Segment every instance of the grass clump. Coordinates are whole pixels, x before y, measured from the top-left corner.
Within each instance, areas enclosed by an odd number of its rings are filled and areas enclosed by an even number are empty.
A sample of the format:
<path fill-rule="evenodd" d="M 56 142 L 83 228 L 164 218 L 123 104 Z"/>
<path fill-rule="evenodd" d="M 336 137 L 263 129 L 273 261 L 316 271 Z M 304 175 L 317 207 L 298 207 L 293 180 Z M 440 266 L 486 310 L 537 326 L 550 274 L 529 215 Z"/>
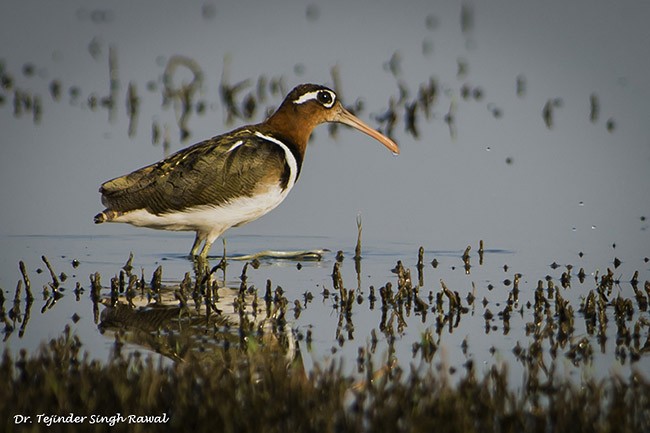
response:
<path fill-rule="evenodd" d="M 638 376 L 626 380 L 611 378 L 602 382 L 527 384 L 515 391 L 508 385 L 506 372 L 494 368 L 478 379 L 472 368 L 455 384 L 437 372 L 404 372 L 396 367 L 373 379 L 371 360 L 366 360 L 367 380 L 347 376 L 336 366 L 305 373 L 300 362 L 289 362 L 282 351 L 264 344 L 250 344 L 243 348 L 216 348 L 213 353 L 190 356 L 179 362 L 158 361 L 135 352 L 124 354 L 118 342 L 108 363 L 91 360 L 83 353 L 80 341 L 66 329 L 60 337 L 43 346 L 37 354 L 27 355 L 24 351 L 15 358 L 6 351 L 0 364 L 0 415 L 2 431 L 43 431 L 47 427 L 36 419 L 39 414 L 87 416 L 83 423 L 56 422 L 50 425 L 47 431 L 161 431 L 280 432 L 292 431 L 309 432 L 382 431 L 491 432 L 549 431 L 632 432 L 647 431 L 650 427 L 650 384 Z M 164 423 L 129 423 L 127 418 L 111 427 L 106 423 L 90 423 L 90 415 L 112 415 L 165 416 Z M 32 422 L 14 425 L 16 414 L 31 416 Z"/>

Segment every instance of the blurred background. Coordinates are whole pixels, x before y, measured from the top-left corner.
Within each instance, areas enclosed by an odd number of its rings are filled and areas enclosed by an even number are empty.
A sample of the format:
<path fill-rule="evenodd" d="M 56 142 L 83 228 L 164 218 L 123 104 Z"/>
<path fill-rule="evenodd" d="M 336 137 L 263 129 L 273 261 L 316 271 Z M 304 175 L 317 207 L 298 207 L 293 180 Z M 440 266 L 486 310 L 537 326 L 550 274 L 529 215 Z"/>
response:
<path fill-rule="evenodd" d="M 629 232 L 631 243 L 638 241 L 650 201 L 650 151 L 647 102 L 649 97 L 648 6 L 635 2 L 580 2 L 533 5 L 504 0 L 487 5 L 452 2 L 395 4 L 391 2 L 344 2 L 321 5 L 287 1 L 264 4 L 241 2 L 117 2 L 107 9 L 101 2 L 4 2 L 1 15 L 2 70 L 12 85 L 3 84 L 0 120 L 2 147 L 0 190 L 3 201 L 0 229 L 5 234 L 107 234 L 132 228 L 92 225 L 92 216 L 101 208 L 97 188 L 101 182 L 163 158 L 163 145 L 151 145 L 153 124 L 172 151 L 244 124 L 261 121 L 294 85 L 308 81 L 337 87 L 346 105 L 362 104 L 361 117 L 377 127 L 393 101 L 397 121 L 392 134 L 404 151 L 396 159 L 366 137 L 341 128 L 333 139 L 325 126 L 316 130 L 298 186 L 276 212 L 237 232 L 337 236 L 345 226 L 353 232 L 356 213 L 364 214 L 367 238 L 441 245 L 484 237 L 489 244 L 512 247 L 532 244 L 557 252 L 565 248 L 604 247 Z M 193 91 L 185 141 L 179 130 L 180 96 L 163 105 L 163 71 L 175 55 L 190 59 L 204 79 Z M 243 83 L 233 97 L 241 112 L 248 96 L 255 98 L 255 112 L 247 118 L 229 118 L 218 89 L 223 80 L 232 86 Z M 408 104 L 417 103 L 419 88 L 432 82 L 436 89 L 428 117 L 421 103 L 413 109 L 418 138 L 405 130 Z M 37 123 L 27 106 L 14 115 L 16 91 L 40 105 Z M 137 123 L 129 137 L 127 103 L 130 84 L 137 98 Z M 194 78 L 183 63 L 172 71 L 173 86 L 180 88 Z M 102 99 L 111 96 L 109 62 L 111 48 L 115 57 L 113 110 L 102 107 Z M 542 112 L 550 100 L 551 125 L 546 124 Z M 444 119 L 452 109 L 454 134 Z M 594 96 L 598 109 L 593 119 L 590 97 Z M 268 87 L 257 95 L 259 79 Z M 59 97 L 52 96 L 52 85 L 59 89 Z M 334 83 L 333 67 L 340 81 Z"/>

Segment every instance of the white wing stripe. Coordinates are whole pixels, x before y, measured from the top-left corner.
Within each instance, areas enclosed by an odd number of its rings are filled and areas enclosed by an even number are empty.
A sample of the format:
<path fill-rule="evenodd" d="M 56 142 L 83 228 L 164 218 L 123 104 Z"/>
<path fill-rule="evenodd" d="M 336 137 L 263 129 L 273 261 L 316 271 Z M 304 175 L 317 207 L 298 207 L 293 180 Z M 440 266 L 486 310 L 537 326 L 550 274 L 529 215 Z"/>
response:
<path fill-rule="evenodd" d="M 243 142 L 242 140 L 239 140 L 228 149 L 226 153 L 228 153 L 232 151 L 244 143 Z"/>

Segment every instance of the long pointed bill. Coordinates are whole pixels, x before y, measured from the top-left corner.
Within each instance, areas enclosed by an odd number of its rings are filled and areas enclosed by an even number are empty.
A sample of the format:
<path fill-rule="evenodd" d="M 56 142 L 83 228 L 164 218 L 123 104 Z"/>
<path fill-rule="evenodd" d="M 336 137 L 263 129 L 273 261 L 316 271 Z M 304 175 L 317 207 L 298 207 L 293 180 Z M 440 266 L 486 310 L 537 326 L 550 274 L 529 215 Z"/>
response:
<path fill-rule="evenodd" d="M 368 135 L 381 143 L 395 154 L 399 154 L 400 152 L 398 145 L 394 141 L 375 130 L 341 106 L 340 105 L 337 115 L 334 120 L 352 127 Z"/>

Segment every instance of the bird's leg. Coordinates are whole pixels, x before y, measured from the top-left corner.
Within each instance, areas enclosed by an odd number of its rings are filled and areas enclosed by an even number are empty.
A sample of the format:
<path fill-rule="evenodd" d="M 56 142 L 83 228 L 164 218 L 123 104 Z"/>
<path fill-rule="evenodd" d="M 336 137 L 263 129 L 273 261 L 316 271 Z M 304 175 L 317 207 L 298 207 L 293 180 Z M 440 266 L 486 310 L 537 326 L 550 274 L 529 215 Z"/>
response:
<path fill-rule="evenodd" d="M 190 252 L 190 257 L 195 257 L 198 255 L 198 251 L 201 243 L 206 237 L 206 235 L 201 233 L 197 230 L 195 239 Z"/>
<path fill-rule="evenodd" d="M 225 229 L 219 229 L 212 232 L 204 235 L 205 243 L 201 251 L 200 256 L 206 259 L 210 251 L 211 247 L 218 237 L 222 234 Z"/>
<path fill-rule="evenodd" d="M 206 237 L 205 243 L 202 249 L 201 250 L 200 257 L 205 259 L 206 258 L 207 258 L 212 245 L 215 239 L 210 240 L 209 236 L 207 239 Z"/>

